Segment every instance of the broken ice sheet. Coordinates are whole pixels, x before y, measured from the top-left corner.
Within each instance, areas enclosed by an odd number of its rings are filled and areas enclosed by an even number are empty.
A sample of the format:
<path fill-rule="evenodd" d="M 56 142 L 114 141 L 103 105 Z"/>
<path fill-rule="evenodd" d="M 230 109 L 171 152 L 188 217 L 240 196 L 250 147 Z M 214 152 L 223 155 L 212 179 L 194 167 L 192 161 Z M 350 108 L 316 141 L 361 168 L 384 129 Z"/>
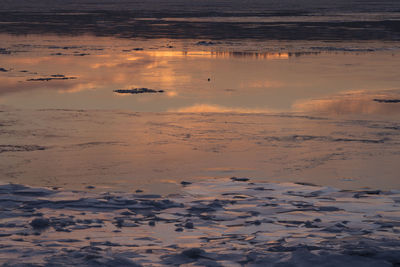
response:
<path fill-rule="evenodd" d="M 167 197 L 124 193 L 105 193 L 58 190 L 6 184 L 0 186 L 0 207 L 2 211 L 0 221 L 0 235 L 4 241 L 0 247 L 0 260 L 2 264 L 14 265 L 18 263 L 46 265 L 72 258 L 75 265 L 90 266 L 93 258 L 97 264 L 117 263 L 126 266 L 153 266 L 169 264 L 210 265 L 242 265 L 253 266 L 269 264 L 288 264 L 298 257 L 310 257 L 323 264 L 321 257 L 330 257 L 338 263 L 364 264 L 366 260 L 380 266 L 399 263 L 400 257 L 400 229 L 399 192 L 373 191 L 341 191 L 334 188 L 287 183 L 257 183 L 220 179 L 216 180 L 205 180 L 186 185 L 181 194 Z"/>

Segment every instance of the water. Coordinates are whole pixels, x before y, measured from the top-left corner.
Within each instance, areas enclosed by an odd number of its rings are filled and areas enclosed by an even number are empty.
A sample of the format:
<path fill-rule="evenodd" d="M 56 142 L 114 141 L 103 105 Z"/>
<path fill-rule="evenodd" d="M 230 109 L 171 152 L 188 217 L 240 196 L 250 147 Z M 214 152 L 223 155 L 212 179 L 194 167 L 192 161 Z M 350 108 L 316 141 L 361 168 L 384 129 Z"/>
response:
<path fill-rule="evenodd" d="M 400 99 L 398 70 L 400 66 L 398 44 L 394 42 L 339 42 L 293 41 L 289 42 L 244 40 L 238 42 L 170 39 L 123 39 L 85 35 L 77 37 L 46 35 L 2 35 L 0 102 L 2 106 L 1 119 L 1 165 L 2 181 L 39 186 L 52 186 L 83 190 L 88 185 L 94 185 L 101 190 L 134 190 L 141 188 L 153 192 L 165 193 L 178 191 L 177 181 L 215 177 L 246 176 L 265 181 L 299 181 L 350 189 L 365 187 L 385 189 L 397 188 L 400 104 L 386 102 Z M 113 91 L 120 89 L 128 90 L 133 88 L 146 88 L 163 91 L 158 93 L 122 94 Z"/>
<path fill-rule="evenodd" d="M 175 1 L 156 0 L 148 1 L 45 1 L 2 1 L 0 21 L 1 25 L 0 32 L 15 34 L 45 34 L 70 35 L 92 34 L 98 36 L 117 36 L 127 38 L 153 38 L 194 39 L 235 40 L 249 39 L 266 40 L 318 40 L 322 41 L 331 40 L 371 40 L 388 41 L 399 40 L 399 17 L 400 5 L 398 1 L 330 1 L 290 0 L 282 1 L 274 0 L 264 1 L 260 0 L 254 1 L 191 1 L 187 0 Z"/>
<path fill-rule="evenodd" d="M 397 266 L 399 262 L 400 116 L 400 1 L 250 0 L 245 1 L 75 0 L 12 1 L 2 0 L 0 7 L 0 202 L 0 265 L 135 266 L 157 266 L 179 264 L 235 266 L 273 266 L 290 265 L 315 266 Z"/>
<path fill-rule="evenodd" d="M 96 10 L 131 10 L 139 12 L 147 11 L 156 12 L 162 11 L 170 13 L 183 11 L 189 13 L 216 12 L 233 13 L 257 12 L 264 13 L 276 11 L 285 11 L 315 13 L 339 13 L 362 12 L 399 12 L 399 5 L 398 1 L 392 0 L 338 0 L 334 1 L 326 0 L 249 0 L 245 1 L 235 0 L 231 1 L 223 0 L 213 1 L 209 0 L 203 1 L 175 0 L 176 1 L 158 0 L 143 1 L 131 0 L 118 0 L 114 1 L 102 0 L 42 0 L 36 1 L 26 0 L 14 1 L 6 0 L 2 2 L 1 10 L 30 11 L 45 11 L 74 10 L 79 11 Z"/>
<path fill-rule="evenodd" d="M 374 98 L 387 99 L 400 97 L 398 92 L 400 62 L 397 48 L 392 43 L 377 47 L 380 43 L 337 45 L 337 51 L 330 51 L 332 47 L 325 44 L 293 44 L 283 47 L 270 43 L 261 47 L 249 42 L 247 51 L 237 51 L 238 46 L 224 43 L 204 46 L 195 41 L 160 40 L 156 41 L 119 40 L 114 38 L 79 37 L 69 38 L 49 36 L 44 39 L 36 36 L 14 37 L 3 35 L 4 48 L 10 53 L 0 55 L 2 68 L 7 71 L 0 73 L 1 84 L 1 104 L 21 108 L 120 109 L 149 112 L 184 111 L 202 112 L 211 111 L 217 112 L 226 111 L 252 113 L 289 112 L 298 111 L 349 114 L 397 115 L 400 106 L 375 102 Z M 120 94 L 113 91 L 121 89 L 144 88 L 165 91 L 157 94 Z"/>
<path fill-rule="evenodd" d="M 34 110 L 15 110 L 4 108 L 1 113 L 1 155 L 0 170 L 3 182 L 8 182 L 82 190 L 91 184 L 101 191 L 113 190 L 132 191 L 144 188 L 147 192 L 170 193 L 179 191 L 178 182 L 184 180 L 194 181 L 206 178 L 240 176 L 251 177 L 260 181 L 288 182 L 306 182 L 348 189 L 359 189 L 365 187 L 384 189 L 398 189 L 400 119 L 375 120 L 368 118 L 350 119 L 280 114 L 206 113 L 156 113 L 120 111 L 104 111 L 48 109 Z"/>
<path fill-rule="evenodd" d="M 268 181 L 303 181 L 343 188 L 398 188 L 397 175 L 400 100 L 399 81 L 399 1 L 145 1 L 3 1 L 1 8 L 0 78 L 1 172 L 3 182 L 17 182 L 30 185 L 60 186 L 72 189 L 94 184 L 102 188 L 132 190 L 139 186 L 166 193 L 178 190 L 174 181 L 240 175 Z M 146 88 L 142 94 L 117 93 L 126 91 Z"/>

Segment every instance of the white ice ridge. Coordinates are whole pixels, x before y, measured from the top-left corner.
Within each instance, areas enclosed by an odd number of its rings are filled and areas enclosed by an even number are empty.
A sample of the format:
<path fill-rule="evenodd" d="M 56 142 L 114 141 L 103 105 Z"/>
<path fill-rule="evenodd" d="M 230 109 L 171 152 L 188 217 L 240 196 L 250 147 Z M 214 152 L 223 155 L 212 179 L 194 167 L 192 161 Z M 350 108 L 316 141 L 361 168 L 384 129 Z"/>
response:
<path fill-rule="evenodd" d="M 165 197 L 146 194 L 73 192 L 53 189 L 35 188 L 14 184 L 0 185 L 0 263 L 4 266 L 163 266 L 167 265 L 206 266 L 398 266 L 400 262 L 400 192 L 372 190 L 356 191 L 344 191 L 333 188 L 291 183 L 252 183 L 246 178 L 208 180 L 194 183 L 183 182 L 183 194 Z"/>

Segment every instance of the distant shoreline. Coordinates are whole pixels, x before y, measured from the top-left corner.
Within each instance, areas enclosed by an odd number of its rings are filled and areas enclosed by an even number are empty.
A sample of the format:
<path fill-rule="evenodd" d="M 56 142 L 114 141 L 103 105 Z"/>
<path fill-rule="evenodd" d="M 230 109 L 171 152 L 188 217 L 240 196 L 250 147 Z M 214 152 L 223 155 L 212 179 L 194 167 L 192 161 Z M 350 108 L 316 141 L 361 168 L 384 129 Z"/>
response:
<path fill-rule="evenodd" d="M 358 13 L 352 9 L 353 14 L 346 10 L 325 13 L 320 10 L 291 10 L 289 6 L 271 10 L 264 6 L 260 9 L 236 10 L 231 10 L 227 7 L 222 7 L 212 10 L 212 6 L 208 7 L 195 7 L 199 10 L 185 9 L 181 7 L 175 7 L 171 2 L 171 6 L 163 10 L 159 7 L 141 6 L 137 8 L 115 9 L 102 6 L 85 10 L 72 5 L 67 4 L 57 8 L 50 7 L 37 10 L 27 10 L 21 5 L 20 10 L 14 7 L 9 9 L 4 8 L 0 9 L 0 33 L 6 33 L 18 35 L 35 34 L 79 35 L 90 34 L 97 36 L 111 36 L 125 38 L 159 38 L 184 39 L 237 40 L 243 39 L 262 40 L 300 40 L 353 41 L 400 41 L 400 11 L 395 9 L 383 12 L 378 12 L 374 10 Z"/>

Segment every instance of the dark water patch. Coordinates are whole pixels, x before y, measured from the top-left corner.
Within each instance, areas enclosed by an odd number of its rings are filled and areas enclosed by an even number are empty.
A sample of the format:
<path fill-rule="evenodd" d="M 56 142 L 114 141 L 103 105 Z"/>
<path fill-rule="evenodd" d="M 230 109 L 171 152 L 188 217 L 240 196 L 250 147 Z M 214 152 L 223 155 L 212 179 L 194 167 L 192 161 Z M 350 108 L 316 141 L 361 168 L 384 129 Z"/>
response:
<path fill-rule="evenodd" d="M 198 16 L 221 16 L 223 15 L 230 16 L 230 14 L 247 17 L 252 14 L 256 15 L 271 16 L 288 16 L 311 15 L 320 12 L 326 13 L 337 12 L 339 13 L 351 10 L 355 12 L 369 12 L 373 11 L 380 12 L 395 12 L 400 10 L 400 6 L 396 0 L 363 0 L 360 6 L 360 1 L 354 0 L 338 0 L 333 2 L 329 1 L 311 0 L 297 0 L 295 3 L 291 0 L 268 0 L 270 1 L 257 0 L 246 2 L 238 0 L 220 0 L 201 2 L 196 2 L 184 0 L 176 0 L 172 1 L 164 0 L 149 0 L 145 2 L 137 0 L 115 0 L 113 1 L 101 0 L 94 2 L 90 0 L 43 0 L 33 2 L 29 0 L 22 0 L 18 1 L 10 1 L 4 2 L 0 9 L 7 11 L 18 11 L 49 12 L 56 11 L 61 15 L 73 12 L 78 15 L 86 15 L 90 12 L 107 10 L 108 11 L 118 12 L 130 10 L 137 11 L 138 15 L 144 17 L 152 17 L 162 18 L 169 14 L 172 16 L 189 17 L 198 14 Z"/>
<path fill-rule="evenodd" d="M 133 89 L 122 89 L 114 90 L 114 92 L 121 94 L 135 94 L 152 93 L 164 93 L 164 90 L 157 90 L 145 88 L 135 88 Z"/>
<path fill-rule="evenodd" d="M 385 126 L 384 128 L 386 129 L 395 130 L 400 130 L 400 126 Z"/>
<path fill-rule="evenodd" d="M 0 12 L 0 21 L 2 25 L 0 32 L 14 34 L 51 34 L 72 35 L 93 34 L 99 36 L 117 36 L 127 38 L 164 38 L 187 39 L 207 39 L 211 40 L 234 39 L 291 40 L 333 40 L 337 41 L 360 40 L 400 40 L 400 21 L 394 19 L 365 21 L 360 20 L 336 22 L 327 21 L 315 22 L 302 21 L 300 17 L 298 21 L 285 21 L 286 12 L 276 13 L 283 18 L 276 22 L 259 22 L 223 21 L 219 22 L 209 21 L 199 22 L 187 20 L 172 20 L 176 18 L 205 17 L 215 16 L 226 17 L 228 14 L 211 12 L 200 13 L 196 12 L 171 13 L 157 12 L 145 13 L 126 10 L 122 11 L 99 10 L 80 14 L 72 11 L 61 14 L 49 12 L 31 12 L 27 11 L 21 12 Z M 229 17 L 243 17 L 246 13 L 237 12 L 229 13 Z M 248 16 L 269 16 L 269 14 L 260 14 L 252 11 Z M 161 18 L 172 18 L 171 20 L 165 20 Z M 164 27 L 159 27 L 161 22 Z"/>
<path fill-rule="evenodd" d="M 201 46 L 212 46 L 218 44 L 220 44 L 220 42 L 206 41 L 198 41 L 196 44 L 196 45 Z"/>
<path fill-rule="evenodd" d="M 69 112 L 84 113 L 88 111 L 84 109 L 74 109 L 52 108 L 48 108 L 46 109 L 38 109 L 37 111 L 47 112 L 48 111 L 56 111 Z"/>
<path fill-rule="evenodd" d="M 352 142 L 367 143 L 378 144 L 385 143 L 385 142 L 390 140 L 389 138 L 377 139 L 379 140 L 371 139 L 362 139 L 344 138 L 335 138 L 331 140 L 334 142 Z"/>
<path fill-rule="evenodd" d="M 44 218 L 37 218 L 33 220 L 32 220 L 30 224 L 34 229 L 45 229 L 49 227 L 50 225 L 50 221 L 48 219 Z"/>
<path fill-rule="evenodd" d="M 347 52 L 373 52 L 377 51 L 377 49 L 369 48 L 348 47 L 342 47 L 324 46 L 312 46 L 314 47 L 310 47 L 310 49 L 320 51 L 328 51 Z"/>
<path fill-rule="evenodd" d="M 10 51 L 5 48 L 0 48 L 0 54 L 4 54 L 3 55 L 7 54 L 11 54 L 11 51 Z"/>
<path fill-rule="evenodd" d="M 400 99 L 373 99 L 373 101 L 380 103 L 400 103 Z"/>
<path fill-rule="evenodd" d="M 318 186 L 316 184 L 305 182 L 295 182 L 295 184 L 303 185 L 308 186 Z"/>
<path fill-rule="evenodd" d="M 127 52 L 138 51 L 142 51 L 145 49 L 143 48 L 134 48 L 130 49 L 123 49 L 122 52 Z"/>
<path fill-rule="evenodd" d="M 8 72 L 10 71 L 4 68 L 0 67 L 0 72 Z"/>
<path fill-rule="evenodd" d="M 0 119 L 0 127 L 11 126 L 15 125 L 17 122 L 15 121 L 10 120 L 6 120 L 2 121 Z M 6 111 L 0 110 L 0 112 L 4 112 Z"/>
<path fill-rule="evenodd" d="M 47 147 L 35 145 L 0 145 L 0 153 L 11 152 L 24 152 L 35 151 L 46 150 L 47 148 Z"/>
<path fill-rule="evenodd" d="M 325 141 L 329 138 L 328 137 L 322 136 L 301 135 L 292 135 L 288 136 L 276 137 L 273 136 L 264 138 L 267 140 L 272 141 L 287 141 L 293 142 L 302 141 L 315 141 L 313 140 L 320 141 Z"/>
<path fill-rule="evenodd" d="M 89 53 L 74 53 L 73 56 L 84 56 L 91 55 Z"/>
<path fill-rule="evenodd" d="M 51 77 L 41 78 L 35 78 L 27 79 L 27 81 L 44 81 L 61 80 L 70 80 L 77 79 L 77 77 L 67 77 L 63 75 L 51 75 Z"/>
<path fill-rule="evenodd" d="M 88 148 L 97 146 L 110 145 L 122 145 L 122 143 L 121 142 L 113 141 L 107 141 L 103 142 L 100 141 L 96 142 L 87 142 L 85 143 L 73 144 L 65 147 L 75 147 Z"/>
<path fill-rule="evenodd" d="M 74 49 L 79 49 L 83 47 L 81 46 L 58 46 L 52 45 L 47 47 L 50 49 L 61 49 L 65 50 Z"/>
<path fill-rule="evenodd" d="M 377 144 L 384 143 L 391 140 L 388 138 L 377 139 L 347 138 L 336 138 L 328 136 L 324 136 L 302 135 L 290 135 L 288 136 L 273 136 L 265 137 L 264 139 L 269 141 L 288 142 L 302 142 L 311 141 L 332 142 L 347 142 L 368 143 Z"/>
<path fill-rule="evenodd" d="M 251 179 L 243 177 L 241 178 L 235 177 L 231 177 L 230 179 L 235 182 L 246 182 L 250 180 Z"/>
<path fill-rule="evenodd" d="M 330 120 L 330 118 L 325 117 L 321 117 L 306 115 L 302 115 L 286 114 L 280 114 L 278 115 L 270 115 L 268 116 L 287 118 L 296 118 L 312 120 Z"/>

